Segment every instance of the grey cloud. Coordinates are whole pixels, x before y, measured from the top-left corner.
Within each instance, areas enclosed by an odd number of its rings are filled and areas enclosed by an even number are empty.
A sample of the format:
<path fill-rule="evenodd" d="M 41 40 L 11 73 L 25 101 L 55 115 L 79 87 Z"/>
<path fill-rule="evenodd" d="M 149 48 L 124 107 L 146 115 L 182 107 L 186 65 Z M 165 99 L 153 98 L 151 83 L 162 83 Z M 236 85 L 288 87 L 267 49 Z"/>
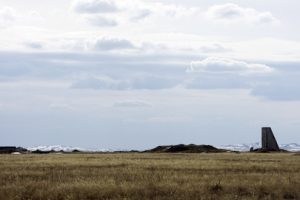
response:
<path fill-rule="evenodd" d="M 282 101 L 299 101 L 300 99 L 300 82 L 299 78 L 300 74 L 297 70 L 293 72 L 280 72 L 282 73 L 276 75 L 260 81 L 261 82 L 255 85 L 254 85 L 251 91 L 251 94 L 255 96 L 261 97 L 269 100 Z"/>
<path fill-rule="evenodd" d="M 133 108 L 148 107 L 152 107 L 152 104 L 148 102 L 139 100 L 127 100 L 123 101 L 119 101 L 114 103 L 113 105 L 114 107 L 127 108 Z"/>
<path fill-rule="evenodd" d="M 135 48 L 134 44 L 130 41 L 125 39 L 111 38 L 99 38 L 101 39 L 97 39 L 94 43 L 93 46 L 95 50 L 106 50 L 123 49 L 133 49 Z"/>
<path fill-rule="evenodd" d="M 147 76 L 142 76 L 133 80 L 132 83 L 132 87 L 135 89 L 146 89 L 153 90 L 162 89 L 166 89 L 175 87 L 178 83 L 178 80 L 171 78 L 149 75 L 148 76 L 146 75 Z"/>
<path fill-rule="evenodd" d="M 235 4 L 226 4 L 222 5 L 216 5 L 212 7 L 211 7 L 209 11 L 212 17 L 215 18 L 219 19 L 236 18 L 240 17 L 244 15 L 243 13 L 244 9 Z"/>
<path fill-rule="evenodd" d="M 52 103 L 54 104 L 50 104 L 50 108 L 56 110 L 71 110 L 72 109 L 71 105 L 63 103 Z"/>
<path fill-rule="evenodd" d="M 99 51 L 99 53 L 82 53 L 42 52 L 27 53 L 15 52 L 0 52 L 0 73 L 1 79 L 8 78 L 19 78 L 21 77 L 30 79 L 34 78 L 53 79 L 62 79 L 75 77 L 79 77 L 83 74 L 96 76 L 99 75 L 103 76 L 107 75 L 112 77 L 124 79 L 129 76 L 134 76 L 139 77 L 135 74 L 152 74 L 161 77 L 168 76 L 182 76 L 186 65 L 183 63 L 188 63 L 189 60 L 195 58 L 184 55 L 160 54 L 131 54 L 125 55 L 109 53 L 105 51 Z"/>
<path fill-rule="evenodd" d="M 147 9 L 143 9 L 139 11 L 138 12 L 138 13 L 131 17 L 130 20 L 133 21 L 138 21 L 146 18 L 153 14 L 153 12 L 151 10 Z"/>
<path fill-rule="evenodd" d="M 270 62 L 265 66 L 271 66 L 276 70 L 271 73 L 254 73 L 244 74 L 240 68 L 234 65 L 229 71 L 227 66 L 219 66 L 212 69 L 186 73 L 185 68 L 189 60 L 195 59 L 195 57 L 178 55 L 114 55 L 110 53 L 35 53 L 8 53 L 0 52 L 0 81 L 7 84 L 22 80 L 34 81 L 36 80 L 67 81 L 73 89 L 112 90 L 118 91 L 131 90 L 153 90 L 170 89 L 179 86 L 189 89 L 246 89 L 250 91 L 253 96 L 261 97 L 270 100 L 283 101 L 300 100 L 299 63 Z M 244 61 L 248 65 L 250 62 Z"/>
<path fill-rule="evenodd" d="M 28 42 L 24 43 L 25 46 L 33 49 L 42 49 L 43 48 L 43 44 L 40 42 Z"/>
<path fill-rule="evenodd" d="M 117 79 L 113 79 L 112 77 L 103 77 L 97 78 L 93 77 L 84 79 L 77 81 L 72 84 L 71 88 L 78 89 L 85 89 L 108 90 L 153 90 L 166 89 L 174 87 L 179 84 L 178 80 L 176 80 L 169 78 L 165 78 L 157 76 L 151 75 L 147 75 L 143 74 L 138 77 L 134 76 L 125 77 L 121 77 Z"/>
<path fill-rule="evenodd" d="M 263 23 L 271 23 L 278 22 L 278 20 L 269 12 L 261 12 L 252 8 L 248 8 L 242 7 L 236 4 L 230 3 L 226 3 L 228 4 L 215 5 L 209 8 L 207 12 L 207 16 L 212 19 L 216 20 L 227 21 L 235 21 L 237 20 L 246 22 Z"/>
<path fill-rule="evenodd" d="M 107 13 L 114 12 L 118 11 L 118 9 L 114 2 L 111 0 L 78 0 L 73 2 L 73 8 L 76 12 L 81 13 Z"/>
<path fill-rule="evenodd" d="M 89 23 L 95 26 L 106 27 L 113 27 L 118 25 L 118 22 L 115 20 L 114 19 L 101 16 L 97 15 L 91 15 L 93 16 L 89 16 L 85 18 L 89 21 Z"/>
<path fill-rule="evenodd" d="M 205 73 L 203 74 L 191 77 L 187 80 L 185 81 L 184 86 L 185 88 L 190 89 L 247 89 L 251 88 L 251 79 L 237 75 L 231 74 L 207 74 Z"/>
<path fill-rule="evenodd" d="M 264 13 L 259 14 L 257 18 L 257 22 L 264 23 L 272 23 L 278 20 L 275 18 L 274 17 L 270 12 L 266 12 Z"/>
<path fill-rule="evenodd" d="M 108 77 L 100 78 L 95 78 L 91 77 L 93 78 L 88 78 L 74 82 L 71 87 L 71 88 L 78 89 L 87 89 L 106 90 L 126 90 L 130 88 L 130 84 L 127 82 L 126 81 L 114 80 Z"/>

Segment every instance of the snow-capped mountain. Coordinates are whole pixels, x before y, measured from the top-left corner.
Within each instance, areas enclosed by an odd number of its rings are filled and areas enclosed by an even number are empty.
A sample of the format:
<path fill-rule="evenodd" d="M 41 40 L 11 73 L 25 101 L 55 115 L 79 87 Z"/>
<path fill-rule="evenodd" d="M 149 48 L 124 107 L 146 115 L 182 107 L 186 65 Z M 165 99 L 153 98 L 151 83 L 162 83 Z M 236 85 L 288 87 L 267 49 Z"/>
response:
<path fill-rule="evenodd" d="M 243 152 L 245 151 L 249 151 L 251 147 L 255 148 L 253 149 L 260 148 L 260 143 L 256 142 L 258 143 L 243 144 L 239 144 L 227 145 L 218 146 L 218 148 L 229 150 L 235 151 L 239 151 Z"/>
<path fill-rule="evenodd" d="M 218 148 L 230 150 L 237 151 L 246 152 L 244 151 L 249 151 L 252 146 L 255 150 L 256 149 L 261 147 L 261 145 L 258 141 L 257 143 L 247 144 L 243 144 L 225 145 L 219 146 Z M 293 152 L 300 152 L 300 145 L 295 143 L 291 143 L 289 144 L 283 144 L 279 145 L 280 149 L 282 149 Z"/>
<path fill-rule="evenodd" d="M 106 149 L 87 149 L 76 147 L 67 146 L 57 145 L 53 145 L 51 146 L 42 146 L 32 147 L 26 148 L 30 151 L 41 151 L 46 152 L 50 151 L 59 152 L 72 152 L 76 150 L 83 152 L 109 152 L 112 150 Z"/>
<path fill-rule="evenodd" d="M 300 145 L 295 143 L 291 143 L 289 144 L 285 144 L 279 145 L 281 149 L 283 149 L 294 152 L 300 152 Z"/>
<path fill-rule="evenodd" d="M 53 151 L 56 152 L 72 152 L 76 150 L 83 152 L 111 152 L 118 151 L 120 150 L 104 149 L 88 149 L 76 147 L 57 145 L 53 145 L 51 146 L 41 146 L 26 148 L 30 151 L 37 151 L 37 150 L 45 152 Z M 240 144 L 226 145 L 218 146 L 218 148 L 222 149 L 226 149 L 228 150 L 244 152 L 249 151 L 252 146 L 255 149 L 260 148 L 261 144 L 258 142 L 256 143 L 244 144 Z M 279 145 L 280 148 L 288 151 L 295 152 L 300 152 L 300 145 L 295 143 L 291 143 L 289 144 L 283 144 Z M 123 151 L 127 151 L 129 150 L 125 150 Z"/>

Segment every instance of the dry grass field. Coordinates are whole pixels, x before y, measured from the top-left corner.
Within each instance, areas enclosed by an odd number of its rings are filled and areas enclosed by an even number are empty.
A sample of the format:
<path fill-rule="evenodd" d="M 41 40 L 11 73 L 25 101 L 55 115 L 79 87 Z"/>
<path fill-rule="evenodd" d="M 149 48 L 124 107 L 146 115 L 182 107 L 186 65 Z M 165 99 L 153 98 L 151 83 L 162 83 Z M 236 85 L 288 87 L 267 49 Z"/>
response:
<path fill-rule="evenodd" d="M 300 156 L 292 153 L 258 154 L 240 154 L 230 153 L 208 154 L 133 154 L 82 154 L 16 155 L 0 155 L 0 200 L 91 200 L 102 199 L 110 200 L 123 199 L 142 200 L 155 199 L 164 200 L 230 199 L 300 199 Z"/>

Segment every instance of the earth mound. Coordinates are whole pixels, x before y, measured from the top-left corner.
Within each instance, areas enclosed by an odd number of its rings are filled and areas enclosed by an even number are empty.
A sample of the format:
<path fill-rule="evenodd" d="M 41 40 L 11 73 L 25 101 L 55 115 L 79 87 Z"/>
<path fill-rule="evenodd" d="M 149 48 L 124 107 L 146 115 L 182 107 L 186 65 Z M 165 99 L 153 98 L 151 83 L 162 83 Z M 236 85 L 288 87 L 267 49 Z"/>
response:
<path fill-rule="evenodd" d="M 275 152 L 284 153 L 290 152 L 289 151 L 282 149 L 278 150 L 280 151 L 273 150 L 269 150 L 261 148 L 257 148 L 259 149 L 255 149 L 251 150 L 250 148 L 250 152 L 259 153 L 275 153 L 273 152 L 277 153 Z"/>
<path fill-rule="evenodd" d="M 178 144 L 180 145 L 175 145 L 157 146 L 156 148 L 145 151 L 145 152 L 156 153 L 212 153 L 227 152 L 227 150 L 219 149 L 210 145 L 202 145 L 188 144 L 190 145 Z"/>

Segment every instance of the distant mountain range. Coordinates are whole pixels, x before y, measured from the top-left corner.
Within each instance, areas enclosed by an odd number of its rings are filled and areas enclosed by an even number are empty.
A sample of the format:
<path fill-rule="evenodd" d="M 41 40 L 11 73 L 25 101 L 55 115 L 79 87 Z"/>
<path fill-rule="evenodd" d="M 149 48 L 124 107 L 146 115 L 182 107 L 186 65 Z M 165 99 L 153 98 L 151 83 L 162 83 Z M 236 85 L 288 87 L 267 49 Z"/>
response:
<path fill-rule="evenodd" d="M 78 147 L 65 146 L 59 145 L 54 145 L 50 146 L 41 146 L 26 148 L 30 151 L 55 152 L 71 152 L 75 151 L 88 152 L 113 152 L 118 151 L 120 150 L 106 149 L 86 149 Z M 241 144 L 225 145 L 217 146 L 217 148 L 222 149 L 244 152 L 249 151 L 251 147 L 255 148 L 253 149 L 260 148 L 260 143 L 256 142 L 258 143 L 246 144 Z M 295 143 L 291 143 L 289 144 L 283 144 L 279 145 L 281 149 L 282 149 L 293 152 L 300 152 L 300 145 Z"/>
<path fill-rule="evenodd" d="M 52 145 L 48 146 L 44 146 L 30 147 L 26 149 L 30 151 L 34 151 L 51 152 L 71 152 L 75 151 L 88 152 L 111 152 L 114 150 L 104 149 L 88 149 L 77 147 L 66 146 L 60 145 Z"/>
<path fill-rule="evenodd" d="M 243 152 L 248 151 L 249 151 L 252 146 L 255 150 L 256 149 L 261 147 L 261 144 L 257 142 L 258 143 L 246 144 L 240 144 L 226 145 L 218 146 L 218 148 L 230 150 Z M 279 145 L 280 149 L 282 149 L 293 152 L 300 152 L 300 145 L 295 143 L 291 143 L 289 144 L 283 144 Z"/>

